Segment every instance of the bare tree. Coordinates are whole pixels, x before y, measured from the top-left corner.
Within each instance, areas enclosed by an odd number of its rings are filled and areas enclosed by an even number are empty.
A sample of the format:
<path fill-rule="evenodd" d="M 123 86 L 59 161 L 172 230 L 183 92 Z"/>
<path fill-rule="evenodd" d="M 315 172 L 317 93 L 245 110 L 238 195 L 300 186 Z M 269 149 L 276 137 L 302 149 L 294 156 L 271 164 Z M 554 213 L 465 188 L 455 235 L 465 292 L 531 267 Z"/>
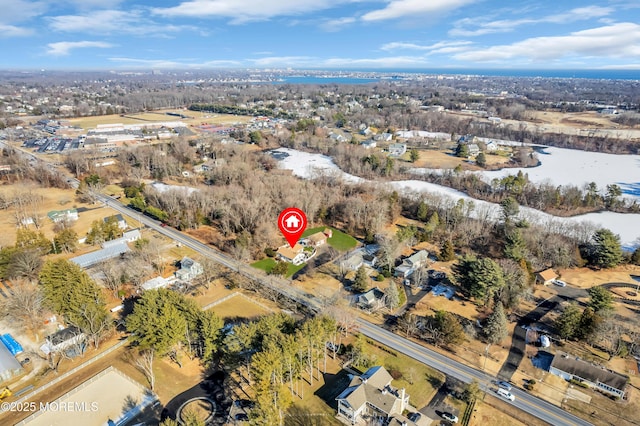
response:
<path fill-rule="evenodd" d="M 43 322 L 43 318 L 47 311 L 44 306 L 44 297 L 39 287 L 35 282 L 26 280 L 12 280 L 11 285 L 12 291 L 2 305 L 1 309 L 3 314 L 8 316 L 12 323 L 34 335 L 37 339 L 41 331 Z"/>
<path fill-rule="evenodd" d="M 154 349 L 146 349 L 138 352 L 138 356 L 135 360 L 135 364 L 136 368 L 144 374 L 149 384 L 151 391 L 154 391 L 155 385 L 155 374 L 153 370 L 153 367 L 155 351 Z"/>

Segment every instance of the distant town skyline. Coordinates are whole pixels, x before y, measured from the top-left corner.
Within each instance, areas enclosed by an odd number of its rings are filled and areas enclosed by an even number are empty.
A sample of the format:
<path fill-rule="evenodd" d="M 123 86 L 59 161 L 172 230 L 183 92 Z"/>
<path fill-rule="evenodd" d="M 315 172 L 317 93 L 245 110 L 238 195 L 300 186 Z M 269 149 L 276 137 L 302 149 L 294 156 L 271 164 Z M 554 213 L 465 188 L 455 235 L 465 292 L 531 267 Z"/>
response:
<path fill-rule="evenodd" d="M 507 2 L 494 0 L 174 0 L 125 2 L 120 0 L 71 0 L 60 2 L 41 0 L 0 0 L 0 42 L 3 54 L 0 69 L 56 69 L 63 70 L 244 68 L 349 69 L 491 68 L 506 69 L 640 69 L 640 4 L 634 0 L 582 1 L 537 1 Z"/>

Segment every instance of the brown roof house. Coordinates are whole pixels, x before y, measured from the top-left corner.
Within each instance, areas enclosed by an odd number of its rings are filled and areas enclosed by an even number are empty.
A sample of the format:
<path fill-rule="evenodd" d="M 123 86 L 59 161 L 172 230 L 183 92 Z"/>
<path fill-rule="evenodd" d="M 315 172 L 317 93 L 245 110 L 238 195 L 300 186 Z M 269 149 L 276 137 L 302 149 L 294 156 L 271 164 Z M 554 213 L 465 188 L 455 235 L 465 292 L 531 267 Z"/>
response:
<path fill-rule="evenodd" d="M 332 234 L 332 229 L 327 228 L 321 232 L 317 232 L 305 238 L 301 243 L 304 242 L 306 245 L 316 247 L 326 244 L 328 238 L 331 238 Z"/>
<path fill-rule="evenodd" d="M 568 381 L 573 379 L 583 383 L 604 393 L 619 398 L 624 398 L 625 394 L 625 389 L 630 378 L 604 368 L 564 354 L 556 354 L 553 359 L 550 368 L 550 373 L 561 377 Z"/>
<path fill-rule="evenodd" d="M 383 366 L 373 366 L 360 376 L 353 377 L 349 385 L 336 399 L 338 403 L 338 419 L 353 425 L 362 423 L 367 419 L 389 421 L 394 418 L 402 416 L 403 411 L 409 407 L 409 397 L 404 388 L 398 389 L 391 387 L 392 377 Z"/>
<path fill-rule="evenodd" d="M 536 283 L 545 284 L 543 285 L 548 285 L 552 283 L 552 281 L 558 278 L 558 274 L 551 268 L 544 270 L 537 273 L 536 274 Z"/>
<path fill-rule="evenodd" d="M 303 263 L 306 259 L 304 252 L 304 248 L 301 244 L 297 244 L 292 248 L 288 245 L 282 246 L 277 250 L 277 254 L 278 258 L 284 261 L 297 265 Z"/>

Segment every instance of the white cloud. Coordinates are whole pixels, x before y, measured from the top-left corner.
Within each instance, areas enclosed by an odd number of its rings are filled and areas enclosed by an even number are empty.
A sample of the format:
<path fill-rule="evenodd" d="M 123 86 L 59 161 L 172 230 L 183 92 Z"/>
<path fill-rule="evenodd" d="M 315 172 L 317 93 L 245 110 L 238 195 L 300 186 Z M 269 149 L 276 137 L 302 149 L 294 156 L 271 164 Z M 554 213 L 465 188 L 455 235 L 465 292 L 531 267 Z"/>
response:
<path fill-rule="evenodd" d="M 547 23 L 562 24 L 595 18 L 600 18 L 608 15 L 615 11 L 611 8 L 596 6 L 587 6 L 573 9 L 565 13 L 545 16 L 537 19 L 530 18 L 522 19 L 513 19 L 497 20 L 485 22 L 472 18 L 466 18 L 456 21 L 453 28 L 448 34 L 455 36 L 478 36 L 487 34 L 509 32 L 514 31 L 518 26 L 542 23 Z"/>
<path fill-rule="evenodd" d="M 69 15 L 57 16 L 48 18 L 50 28 L 57 31 L 66 32 L 79 32 L 93 34 L 123 34 L 146 35 L 165 35 L 187 29 L 195 30 L 195 27 L 185 26 L 179 26 L 157 23 L 147 18 L 144 11 L 138 10 L 127 11 L 113 10 L 99 10 L 80 15 Z"/>
<path fill-rule="evenodd" d="M 365 21 L 376 21 L 400 18 L 421 16 L 446 12 L 464 6 L 468 4 L 477 2 L 479 0 L 390 0 L 385 8 L 366 13 L 361 17 Z"/>
<path fill-rule="evenodd" d="M 144 59 L 120 57 L 113 57 L 108 59 L 113 62 L 121 63 L 128 68 L 141 68 L 146 69 L 150 68 L 159 69 L 182 69 L 187 68 L 191 69 L 210 68 L 226 68 L 237 67 L 241 65 L 240 62 L 232 60 L 217 60 L 201 62 L 167 59 Z"/>
<path fill-rule="evenodd" d="M 0 23 L 21 22 L 40 15 L 44 13 L 47 8 L 47 4 L 42 1 L 16 0 L 0 0 Z"/>
<path fill-rule="evenodd" d="M 384 44 L 380 49 L 385 51 L 406 50 L 414 50 L 423 51 L 431 53 L 449 53 L 467 50 L 471 42 L 467 41 L 444 41 L 428 45 L 421 45 L 413 43 L 401 42 L 393 42 Z"/>
<path fill-rule="evenodd" d="M 290 16 L 322 10 L 330 8 L 341 3 L 349 2 L 353 0 L 247 0 L 193 0 L 184 2 L 175 7 L 151 9 L 154 14 L 171 17 L 210 17 L 231 18 L 231 23 L 237 24 L 268 19 L 277 16 Z"/>
<path fill-rule="evenodd" d="M 247 60 L 257 67 L 304 67 L 316 65 L 319 58 L 307 56 L 272 56 Z"/>
<path fill-rule="evenodd" d="M 19 37 L 31 35 L 33 34 L 33 30 L 29 29 L 30 28 L 19 27 L 11 25 L 0 24 L 0 38 Z"/>
<path fill-rule="evenodd" d="M 67 41 L 65 42 L 60 42 L 50 43 L 46 46 L 50 49 L 47 52 L 47 54 L 55 56 L 65 56 L 70 54 L 72 50 L 80 48 L 110 48 L 115 46 L 107 42 L 91 41 L 77 41 L 71 42 Z"/>
<path fill-rule="evenodd" d="M 611 58 L 640 57 L 640 25 L 633 23 L 618 23 L 618 24 L 574 32 L 564 36 L 538 37 L 531 38 L 508 45 L 498 45 L 483 49 L 476 49 L 454 55 L 455 59 L 466 61 L 476 61 L 481 62 L 502 61 L 516 59 L 526 59 L 532 61 L 538 61 L 553 60 L 578 55 L 585 57 L 607 57 Z"/>
<path fill-rule="evenodd" d="M 119 5 L 123 0 L 67 0 L 68 2 L 73 4 L 77 8 L 82 10 L 101 9 L 108 9 L 113 8 Z"/>
<path fill-rule="evenodd" d="M 319 26 L 326 31 L 332 32 L 339 31 L 352 24 L 357 20 L 353 17 L 345 17 L 326 21 Z"/>

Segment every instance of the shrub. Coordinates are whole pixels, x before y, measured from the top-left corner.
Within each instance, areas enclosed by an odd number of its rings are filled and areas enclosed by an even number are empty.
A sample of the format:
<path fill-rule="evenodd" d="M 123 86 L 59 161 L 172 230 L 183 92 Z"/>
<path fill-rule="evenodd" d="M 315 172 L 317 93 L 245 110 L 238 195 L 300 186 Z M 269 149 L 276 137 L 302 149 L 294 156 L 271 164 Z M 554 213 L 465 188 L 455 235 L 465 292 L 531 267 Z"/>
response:
<path fill-rule="evenodd" d="M 393 368 L 389 370 L 389 374 L 391 375 L 394 380 L 398 380 L 402 378 L 403 376 L 402 372 L 397 369 Z"/>
<path fill-rule="evenodd" d="M 534 389 L 535 385 L 535 380 L 531 381 L 527 381 L 524 385 L 524 388 L 527 390 L 532 391 Z"/>
<path fill-rule="evenodd" d="M 268 247 L 264 249 L 264 253 L 269 257 L 272 258 L 276 256 L 276 251 L 271 248 Z"/>
<path fill-rule="evenodd" d="M 570 383 L 578 386 L 583 388 L 587 388 L 591 387 L 589 385 L 585 383 L 575 379 L 571 379 L 570 382 Z"/>
<path fill-rule="evenodd" d="M 376 281 L 380 282 L 384 281 L 385 278 L 384 275 L 380 274 L 378 274 L 377 278 L 376 276 Z"/>

